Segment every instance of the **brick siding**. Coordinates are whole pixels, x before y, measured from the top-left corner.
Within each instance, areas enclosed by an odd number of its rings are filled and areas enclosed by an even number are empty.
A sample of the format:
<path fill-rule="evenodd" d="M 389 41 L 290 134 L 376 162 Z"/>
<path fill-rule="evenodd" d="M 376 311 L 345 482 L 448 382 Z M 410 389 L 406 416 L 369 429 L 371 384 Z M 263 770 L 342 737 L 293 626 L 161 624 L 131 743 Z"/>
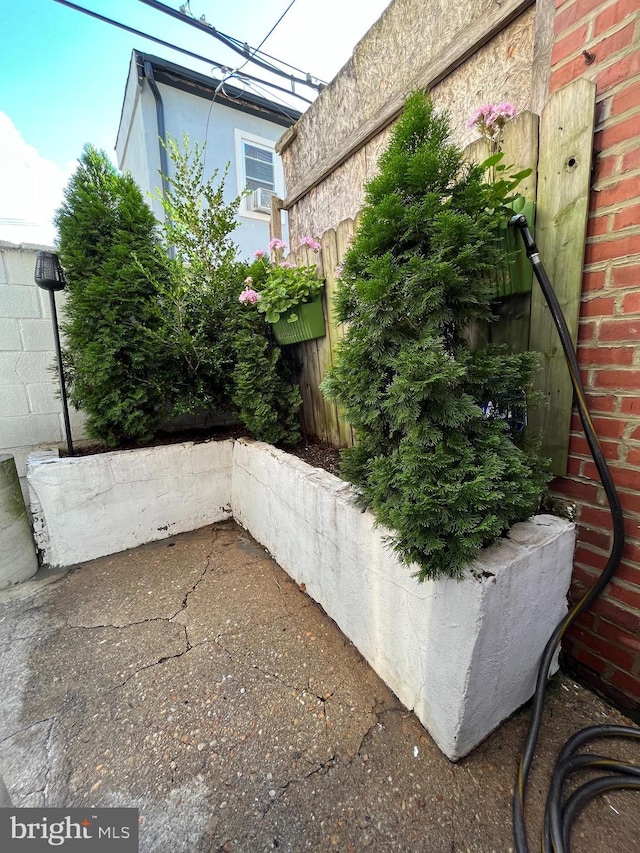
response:
<path fill-rule="evenodd" d="M 572 671 L 625 709 L 640 710 L 640 5 L 637 0 L 556 0 L 555 34 L 550 83 L 551 93 L 579 77 L 597 82 L 597 99 L 593 178 L 582 295 L 578 356 L 597 430 L 624 508 L 627 540 L 622 563 L 616 577 L 590 611 L 581 616 L 566 638 L 564 648 Z M 605 564 L 611 541 L 611 527 L 604 496 L 576 415 L 572 420 L 567 477 L 554 480 L 554 492 L 576 502 L 579 533 L 571 595 L 576 601 L 593 582 Z"/>

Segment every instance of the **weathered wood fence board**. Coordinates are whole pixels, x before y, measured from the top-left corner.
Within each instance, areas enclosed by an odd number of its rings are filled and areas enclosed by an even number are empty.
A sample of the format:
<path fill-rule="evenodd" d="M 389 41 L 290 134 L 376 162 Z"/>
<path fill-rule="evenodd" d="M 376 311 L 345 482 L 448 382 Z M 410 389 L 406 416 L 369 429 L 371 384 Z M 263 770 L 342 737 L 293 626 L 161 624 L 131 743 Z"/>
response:
<path fill-rule="evenodd" d="M 536 241 L 541 257 L 561 306 L 575 346 L 577 335 L 588 211 L 595 108 L 595 84 L 582 78 L 553 94 L 542 113 L 540 127 L 540 151 L 538 177 Z M 554 475 L 566 474 L 570 421 L 573 392 L 558 335 L 549 310 L 539 288 L 534 284 L 531 303 L 530 349 L 541 353 L 542 367 L 534 379 L 535 388 L 542 392 L 548 403 L 547 410 L 534 411 L 530 420 L 533 427 L 543 431 L 543 453 L 551 458 Z"/>
<path fill-rule="evenodd" d="M 337 230 L 330 229 L 320 238 L 321 250 L 319 254 L 301 251 L 291 254 L 288 259 L 291 263 L 318 263 L 318 275 L 325 279 L 323 301 L 326 337 L 301 343 L 297 347 L 298 358 L 301 363 L 300 384 L 303 401 L 302 424 L 305 432 L 337 447 L 350 446 L 353 442 L 352 429 L 334 404 L 324 398 L 319 386 L 325 374 L 332 363 L 337 345 L 344 335 L 343 326 L 336 321 L 333 308 L 333 300 L 337 284 L 337 267 L 343 258 L 354 230 L 354 223 L 351 219 L 341 222 Z"/>
<path fill-rule="evenodd" d="M 538 134 L 539 117 L 529 112 L 523 112 L 513 121 L 507 124 L 503 130 L 500 149 L 504 152 L 504 164 L 514 164 L 517 170 L 532 169 L 531 175 L 523 180 L 518 187 L 518 192 L 526 199 L 537 200 Z M 492 343 L 507 344 L 512 352 L 522 352 L 529 349 L 531 293 L 513 295 L 499 302 L 497 306 L 498 320 L 490 326 L 490 339 Z"/>
<path fill-rule="evenodd" d="M 503 162 L 519 170 L 531 168 L 533 173 L 517 188 L 524 197 L 536 200 L 536 239 L 541 255 L 566 316 L 575 343 L 577 333 L 588 203 L 596 87 L 587 81 L 579 80 L 552 96 L 540 118 L 526 111 L 504 128 L 500 143 L 504 156 Z M 542 453 L 551 458 L 555 475 L 566 472 L 572 390 L 556 330 L 535 280 L 532 293 L 510 296 L 497 305 L 498 320 L 486 328 L 479 325 L 469 332 L 476 345 L 483 342 L 506 343 L 514 353 L 529 349 L 541 353 L 541 369 L 534 378 L 534 389 L 541 392 L 546 404 L 530 413 L 531 429 L 542 433 Z M 353 432 L 334 405 L 324 399 L 319 386 L 326 371 L 333 361 L 338 343 L 344 335 L 344 328 L 336 322 L 333 310 L 333 298 L 337 284 L 336 267 L 343 260 L 357 221 L 347 220 L 322 235 L 319 257 L 298 252 L 289 257 L 296 263 L 319 261 L 319 271 L 325 278 L 325 338 L 306 342 L 295 347 L 301 363 L 300 383 L 303 400 L 302 422 L 305 433 L 341 448 L 353 444 Z M 466 159 L 481 163 L 490 153 L 487 140 L 477 140 L 465 150 Z"/>

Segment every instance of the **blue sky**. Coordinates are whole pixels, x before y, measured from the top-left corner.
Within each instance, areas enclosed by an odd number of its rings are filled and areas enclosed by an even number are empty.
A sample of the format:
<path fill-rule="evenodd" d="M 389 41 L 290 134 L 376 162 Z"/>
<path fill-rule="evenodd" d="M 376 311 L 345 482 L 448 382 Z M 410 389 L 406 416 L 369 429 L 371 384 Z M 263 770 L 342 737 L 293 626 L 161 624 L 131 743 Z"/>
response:
<path fill-rule="evenodd" d="M 0 239 L 45 242 L 51 211 L 61 199 L 61 191 L 86 141 L 106 150 L 115 161 L 114 146 L 131 51 L 136 47 L 207 74 L 211 67 L 49 0 L 2 0 L 0 13 L 3 47 L 0 57 Z M 262 49 L 320 78 L 330 80 L 348 59 L 354 46 L 387 6 L 389 0 L 297 0 Z M 138 0 L 73 0 L 84 7 L 232 67 L 243 61 L 215 39 L 146 5 Z M 205 14 L 206 21 L 221 31 L 256 47 L 287 7 L 289 0 L 191 0 L 189 7 L 196 19 Z M 8 227 L 2 218 L 32 221 L 39 227 Z M 183 0 L 161 0 L 176 10 Z"/>

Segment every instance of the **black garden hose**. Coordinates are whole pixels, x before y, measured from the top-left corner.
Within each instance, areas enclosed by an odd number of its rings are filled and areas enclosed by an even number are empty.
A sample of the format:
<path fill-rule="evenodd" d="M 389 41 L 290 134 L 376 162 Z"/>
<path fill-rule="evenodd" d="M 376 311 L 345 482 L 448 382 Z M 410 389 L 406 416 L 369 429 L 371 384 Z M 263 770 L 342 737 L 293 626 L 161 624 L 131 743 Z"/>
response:
<path fill-rule="evenodd" d="M 529 727 L 522 753 L 513 798 L 513 831 L 517 853 L 528 853 L 524 815 L 526 788 L 539 734 L 543 710 L 545 688 L 552 659 L 568 626 L 600 595 L 615 573 L 621 560 L 624 543 L 624 520 L 618 494 L 597 438 L 587 405 L 576 356 L 564 316 L 529 229 L 526 217 L 520 214 L 511 218 L 509 225 L 520 231 L 526 251 L 558 332 L 569 371 L 583 429 L 608 501 L 612 519 L 613 541 L 607 564 L 596 582 L 557 626 L 544 649 L 539 666 Z M 571 822 L 583 806 L 592 798 L 606 791 L 623 788 L 640 790 L 640 767 L 590 754 L 576 756 L 575 751 L 588 741 L 602 737 L 626 737 L 640 741 L 640 730 L 631 727 L 599 725 L 583 729 L 567 741 L 559 755 L 552 776 L 546 806 L 542 850 L 546 853 L 569 853 Z M 562 788 L 566 777 L 573 772 L 587 767 L 612 774 L 584 783 L 562 805 Z"/>

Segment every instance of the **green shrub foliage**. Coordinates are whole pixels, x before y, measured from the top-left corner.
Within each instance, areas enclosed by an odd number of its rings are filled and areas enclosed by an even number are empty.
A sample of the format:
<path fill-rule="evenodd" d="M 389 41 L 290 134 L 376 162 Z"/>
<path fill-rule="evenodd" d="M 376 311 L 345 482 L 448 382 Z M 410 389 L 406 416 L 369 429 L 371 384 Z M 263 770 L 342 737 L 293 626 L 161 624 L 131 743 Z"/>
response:
<path fill-rule="evenodd" d="M 112 447 L 152 438 L 162 415 L 162 367 L 165 363 L 160 332 L 164 321 L 155 293 L 166 271 L 158 253 L 159 239 L 154 218 L 134 181 L 116 171 L 105 153 L 87 145 L 65 191 L 64 201 L 55 218 L 59 233 L 60 257 L 66 272 L 68 285 L 63 328 L 66 342 L 64 354 L 71 403 L 86 413 L 88 434 Z"/>
<path fill-rule="evenodd" d="M 336 301 L 337 317 L 349 324 L 335 364 L 322 384 L 325 394 L 340 405 L 356 433 L 356 445 L 343 453 L 343 474 L 357 487 L 362 505 L 372 507 L 378 523 L 393 531 L 390 540 L 402 561 L 416 564 L 419 580 L 441 576 L 460 577 L 465 566 L 485 547 L 513 524 L 536 511 L 547 478 L 536 455 L 513 442 L 506 420 L 499 414 L 519 401 L 537 363 L 533 354 L 510 354 L 499 348 L 471 349 L 467 339 L 469 324 L 490 319 L 493 288 L 490 276 L 502 254 L 496 235 L 505 216 L 501 206 L 514 182 L 502 181 L 503 198 L 496 200 L 496 189 L 483 182 L 484 167 L 465 163 L 460 150 L 450 143 L 447 117 L 436 114 L 430 100 L 418 92 L 410 97 L 379 164 L 381 173 L 366 186 L 366 203 L 356 236 L 346 256 Z"/>
<path fill-rule="evenodd" d="M 180 366 L 180 373 L 174 379 L 174 410 L 179 413 L 215 408 L 234 411 L 256 439 L 274 443 L 294 443 L 299 437 L 299 419 L 300 393 L 294 381 L 292 368 L 275 341 L 270 327 L 253 307 L 241 304 L 239 298 L 251 265 L 239 262 L 237 248 L 231 238 L 241 197 L 225 203 L 225 176 L 216 171 L 206 180 L 204 176 L 204 150 L 196 143 L 191 149 L 186 136 L 181 146 L 169 138 L 167 148 L 174 167 L 168 179 L 168 190 L 164 199 L 166 240 L 176 257 L 169 262 L 170 274 L 161 298 L 166 319 L 165 339 L 174 363 Z"/>
<path fill-rule="evenodd" d="M 64 354 L 71 403 L 86 413 L 88 433 L 111 447 L 126 446 L 151 439 L 169 416 L 215 410 L 235 413 L 257 439 L 275 443 L 291 443 L 299 439 L 299 394 L 292 373 L 262 316 L 237 300 L 250 265 L 239 262 L 237 248 L 231 239 L 240 199 L 224 201 L 224 175 L 204 179 L 203 151 L 197 147 L 190 153 L 187 139 L 182 150 L 172 139 L 167 145 L 174 167 L 168 180 L 169 192 L 163 202 L 166 214 L 162 240 L 155 218 L 131 176 L 118 173 L 105 154 L 87 145 L 65 192 L 65 202 L 57 213 L 61 260 L 68 276 Z"/>

